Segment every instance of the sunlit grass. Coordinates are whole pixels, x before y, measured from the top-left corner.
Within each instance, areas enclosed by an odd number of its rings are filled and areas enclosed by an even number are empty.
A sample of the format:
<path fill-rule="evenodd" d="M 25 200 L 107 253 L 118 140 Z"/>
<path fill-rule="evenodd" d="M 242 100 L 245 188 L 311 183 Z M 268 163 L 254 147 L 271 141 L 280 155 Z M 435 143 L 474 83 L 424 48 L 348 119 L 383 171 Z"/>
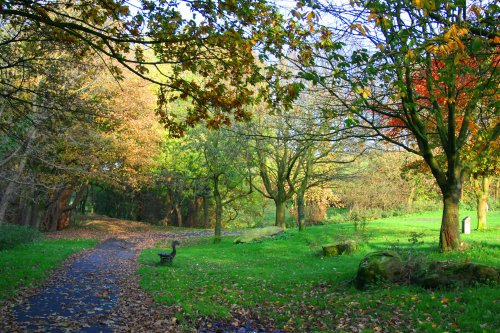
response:
<path fill-rule="evenodd" d="M 228 316 L 232 304 L 253 309 L 273 318 L 281 325 L 300 331 L 311 329 L 304 317 L 309 310 L 303 310 L 305 303 L 311 311 L 326 311 L 333 315 L 319 318 L 328 328 L 317 326 L 314 330 L 328 332 L 336 321 L 333 314 L 341 314 L 345 309 L 369 316 L 381 316 L 387 319 L 394 314 L 395 308 L 401 318 L 405 318 L 422 331 L 452 331 L 458 327 L 465 331 L 490 331 L 497 323 L 496 314 L 488 309 L 498 304 L 500 293 L 497 286 L 479 286 L 462 290 L 430 291 L 410 286 L 392 286 L 368 292 L 359 292 L 346 284 L 354 276 L 360 260 L 370 251 L 392 248 L 411 248 L 429 259 L 450 259 L 471 261 L 499 266 L 500 226 L 500 214 L 496 212 L 489 213 L 488 230 L 483 232 L 474 231 L 469 235 L 462 235 L 462 241 L 470 245 L 466 250 L 450 253 L 441 253 L 438 248 L 440 212 L 432 212 L 384 219 L 367 223 L 365 232 L 355 232 L 353 224 L 340 224 L 309 227 L 303 232 L 289 230 L 277 240 L 270 240 L 257 243 L 234 245 L 232 237 L 224 237 L 220 244 L 203 243 L 193 246 L 181 246 L 172 267 L 158 266 L 157 249 L 144 250 L 140 256 L 142 285 L 158 300 L 167 304 L 179 304 L 183 309 L 183 316 L 217 315 L 221 317 Z M 324 258 L 317 255 L 322 245 L 346 239 L 357 239 L 362 245 L 360 251 L 350 255 Z M 410 241 L 413 232 L 419 234 L 418 243 Z M 471 216 L 474 224 L 473 212 L 462 212 Z M 374 313 L 374 305 L 378 312 Z"/>

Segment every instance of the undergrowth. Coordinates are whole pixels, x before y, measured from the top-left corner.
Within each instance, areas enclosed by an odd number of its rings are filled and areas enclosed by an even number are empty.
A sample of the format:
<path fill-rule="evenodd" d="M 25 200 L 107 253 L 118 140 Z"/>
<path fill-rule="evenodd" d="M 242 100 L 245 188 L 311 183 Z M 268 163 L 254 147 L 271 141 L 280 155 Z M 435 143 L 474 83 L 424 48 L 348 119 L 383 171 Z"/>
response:
<path fill-rule="evenodd" d="M 16 225 L 6 224 L 4 225 L 0 225 L 0 251 L 12 248 L 20 244 L 31 243 L 41 237 L 41 234 L 38 230 L 28 227 Z"/>
<path fill-rule="evenodd" d="M 40 284 L 47 278 L 52 270 L 59 266 L 62 261 L 72 254 L 95 245 L 97 241 L 89 239 L 81 240 L 67 240 L 59 239 L 57 240 L 44 240 L 29 244 L 22 244 L 10 249 L 0 251 L 0 300 L 12 296 L 22 288 L 29 288 Z"/>

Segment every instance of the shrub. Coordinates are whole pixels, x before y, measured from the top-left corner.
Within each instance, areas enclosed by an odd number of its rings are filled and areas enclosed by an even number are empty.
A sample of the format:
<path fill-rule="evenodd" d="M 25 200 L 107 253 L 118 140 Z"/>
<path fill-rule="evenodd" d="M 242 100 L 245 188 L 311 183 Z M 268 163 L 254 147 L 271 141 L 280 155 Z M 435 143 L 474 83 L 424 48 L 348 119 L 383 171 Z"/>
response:
<path fill-rule="evenodd" d="M 41 233 L 37 230 L 29 227 L 14 225 L 7 224 L 5 225 L 0 225 L 0 250 L 12 248 L 20 244 L 29 243 L 33 242 L 41 237 Z"/>
<path fill-rule="evenodd" d="M 413 204 L 411 211 L 412 212 L 418 213 L 422 212 L 433 211 L 441 209 L 442 207 L 440 202 L 432 201 L 415 201 Z"/>
<path fill-rule="evenodd" d="M 309 225 L 322 224 L 326 218 L 326 210 L 327 208 L 326 203 L 309 200 L 306 207 L 306 219 Z"/>
<path fill-rule="evenodd" d="M 417 248 L 424 243 L 423 238 L 425 234 L 421 232 L 410 232 L 408 240 L 409 244 L 406 246 L 402 246 L 399 241 L 399 239 L 395 242 L 390 244 L 390 250 L 391 250 L 399 254 L 404 261 L 404 267 L 403 272 L 401 276 L 401 282 L 405 282 L 408 283 L 412 281 L 415 275 L 419 273 L 422 268 L 425 264 L 426 260 L 426 256 Z"/>
<path fill-rule="evenodd" d="M 329 217 L 328 218 L 327 223 L 332 224 L 337 224 L 346 223 L 348 219 L 346 215 L 342 214 L 336 214 L 338 215 L 333 215 Z"/>

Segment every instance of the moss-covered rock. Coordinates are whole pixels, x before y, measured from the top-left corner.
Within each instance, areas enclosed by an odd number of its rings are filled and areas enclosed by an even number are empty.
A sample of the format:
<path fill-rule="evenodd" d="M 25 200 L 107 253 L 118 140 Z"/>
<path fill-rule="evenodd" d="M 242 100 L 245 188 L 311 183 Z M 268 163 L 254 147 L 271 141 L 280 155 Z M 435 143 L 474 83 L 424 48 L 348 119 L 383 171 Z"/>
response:
<path fill-rule="evenodd" d="M 344 254 L 349 254 L 355 252 L 357 249 L 357 244 L 356 242 L 352 240 L 348 240 L 340 243 L 323 245 L 322 247 L 324 256 L 336 256 L 346 253 Z"/>
<path fill-rule="evenodd" d="M 355 285 L 358 289 L 364 289 L 368 286 L 383 280 L 396 281 L 401 275 L 403 268 L 403 263 L 400 257 L 396 252 L 390 251 L 377 251 L 367 255 L 360 263 L 357 274 L 354 281 Z"/>
<path fill-rule="evenodd" d="M 433 289 L 457 286 L 471 286 L 478 283 L 496 283 L 500 282 L 500 275 L 497 269 L 489 266 L 475 263 L 462 263 L 450 261 L 436 261 L 430 263 L 427 267 L 416 274 L 413 282 L 425 288 Z"/>
<path fill-rule="evenodd" d="M 258 241 L 263 239 L 267 237 L 271 237 L 280 234 L 285 230 L 283 228 L 276 226 L 267 227 L 254 229 L 253 229 L 245 233 L 234 240 L 234 244 L 244 243 L 248 243 Z"/>

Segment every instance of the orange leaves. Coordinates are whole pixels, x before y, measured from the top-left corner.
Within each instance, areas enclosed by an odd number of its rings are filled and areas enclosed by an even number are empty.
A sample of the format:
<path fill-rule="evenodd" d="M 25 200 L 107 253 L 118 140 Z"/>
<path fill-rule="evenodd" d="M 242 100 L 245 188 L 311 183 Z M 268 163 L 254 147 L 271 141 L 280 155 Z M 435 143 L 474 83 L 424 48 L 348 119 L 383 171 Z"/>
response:
<path fill-rule="evenodd" d="M 449 88 L 448 82 L 451 78 L 445 76 L 449 75 L 446 65 L 443 61 L 436 60 L 432 62 L 432 68 L 430 74 L 423 72 L 415 73 L 413 78 L 414 88 L 417 95 L 417 101 L 422 105 L 426 107 L 436 107 L 432 105 L 432 98 L 435 98 L 437 103 L 440 108 L 445 108 L 453 104 L 457 105 L 460 108 L 464 108 L 470 98 L 470 91 L 474 89 L 479 78 L 465 70 L 463 74 L 457 74 L 453 79 L 456 81 L 455 86 L 456 92 L 455 96 L 448 96 L 447 92 Z M 466 68 L 475 69 L 476 65 L 474 60 L 469 58 L 468 60 L 461 59 L 459 63 L 462 69 Z M 428 82 L 429 78 L 432 83 L 433 91 L 428 91 Z"/>

